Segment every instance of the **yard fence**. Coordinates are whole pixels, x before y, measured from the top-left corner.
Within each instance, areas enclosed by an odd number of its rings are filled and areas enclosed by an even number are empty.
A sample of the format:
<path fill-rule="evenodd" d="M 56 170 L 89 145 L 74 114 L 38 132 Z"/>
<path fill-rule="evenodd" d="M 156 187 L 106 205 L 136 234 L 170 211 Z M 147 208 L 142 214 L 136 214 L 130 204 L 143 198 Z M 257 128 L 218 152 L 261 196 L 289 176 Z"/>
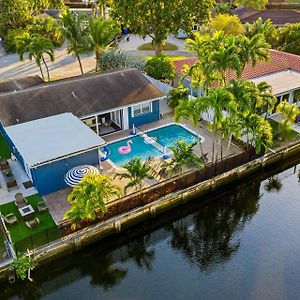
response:
<path fill-rule="evenodd" d="M 107 211 L 101 219 L 94 222 L 81 224 L 82 228 L 92 224 L 94 224 L 125 213 L 133 209 L 146 205 L 170 194 L 187 188 L 224 173 L 251 161 L 261 156 L 261 154 L 256 154 L 254 149 L 250 149 L 240 154 L 229 157 L 225 159 L 221 160 L 214 164 L 210 164 L 199 170 L 194 170 L 171 178 L 135 193 L 130 194 L 120 199 L 117 199 L 111 202 L 107 206 Z M 72 232 L 71 226 L 69 221 L 64 221 L 60 226 L 61 231 L 64 236 Z"/>

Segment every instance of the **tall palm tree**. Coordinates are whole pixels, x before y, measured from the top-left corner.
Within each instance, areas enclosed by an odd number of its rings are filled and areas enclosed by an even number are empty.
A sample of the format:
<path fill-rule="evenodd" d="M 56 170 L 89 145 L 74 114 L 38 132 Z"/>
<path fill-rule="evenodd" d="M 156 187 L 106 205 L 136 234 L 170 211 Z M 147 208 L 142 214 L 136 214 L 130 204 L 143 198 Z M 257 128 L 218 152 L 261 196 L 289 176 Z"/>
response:
<path fill-rule="evenodd" d="M 172 150 L 173 154 L 173 158 L 168 162 L 164 162 L 161 168 L 165 168 L 170 176 L 180 173 L 185 169 L 188 168 L 195 168 L 193 167 L 200 168 L 203 164 L 203 160 L 193 153 L 193 149 L 195 145 L 199 142 L 194 142 L 190 144 L 188 144 L 183 141 L 178 141 L 175 146 L 171 146 L 170 149 Z"/>
<path fill-rule="evenodd" d="M 96 66 L 95 70 L 97 71 L 99 67 L 99 61 L 102 53 L 103 53 L 109 50 L 112 42 L 118 32 L 118 30 L 114 22 L 110 20 L 106 20 L 102 17 L 98 17 L 98 18 L 90 20 L 89 27 L 90 45 L 90 49 L 95 52 L 96 62 Z"/>
<path fill-rule="evenodd" d="M 237 49 L 239 58 L 242 65 L 242 69 L 244 69 L 247 63 L 251 63 L 253 68 L 259 61 L 268 61 L 270 57 L 269 53 L 270 45 L 265 41 L 265 37 L 261 34 L 257 34 L 250 38 L 245 37 L 247 36 L 242 36 L 242 35 L 237 38 L 237 44 L 238 48 Z"/>
<path fill-rule="evenodd" d="M 219 80 L 219 84 L 224 87 L 226 86 L 226 74 L 228 70 L 233 70 L 239 78 L 243 70 L 240 58 L 237 52 L 237 46 L 235 43 L 235 38 L 230 36 L 224 38 L 223 47 L 222 45 L 213 49 L 209 56 L 209 62 L 210 60 L 209 68 L 210 72 L 215 71 L 219 74 L 220 79 Z"/>
<path fill-rule="evenodd" d="M 60 22 L 62 33 L 68 43 L 67 51 L 72 54 L 77 58 L 80 68 L 81 74 L 85 74 L 84 73 L 81 60 L 80 55 L 89 52 L 89 41 L 87 33 L 86 25 L 85 21 L 87 16 L 83 15 L 72 14 L 68 9 L 61 17 Z"/>
<path fill-rule="evenodd" d="M 54 45 L 52 41 L 50 39 L 43 37 L 39 35 L 35 35 L 30 38 L 26 38 L 22 44 L 23 45 L 17 48 L 17 52 L 19 55 L 21 60 L 25 59 L 24 58 L 24 53 L 28 51 L 28 57 L 30 60 L 34 59 L 40 70 L 43 79 L 45 79 L 42 68 L 42 63 L 44 64 L 46 68 L 48 81 L 50 81 L 50 74 L 48 66 L 44 56 L 45 55 L 49 56 L 50 59 L 53 63 L 54 59 Z M 21 45 L 21 43 L 18 44 Z"/>
<path fill-rule="evenodd" d="M 71 206 L 70 210 L 65 214 L 65 218 L 70 218 L 74 223 L 75 229 L 80 221 L 89 221 L 94 220 L 102 216 L 106 211 L 106 203 L 114 196 L 120 196 L 121 194 L 120 187 L 112 183 L 111 179 L 106 175 L 101 175 L 87 174 L 82 180 L 79 184 L 74 187 L 72 191 L 68 196 L 68 201 L 70 202 Z"/>
<path fill-rule="evenodd" d="M 148 157 L 145 162 L 142 162 L 142 159 L 139 157 L 135 157 L 128 162 L 122 167 L 127 171 L 124 173 L 118 173 L 114 176 L 123 179 L 129 179 L 129 183 L 125 186 L 124 190 L 125 194 L 129 187 L 130 188 L 135 188 L 135 191 L 141 190 L 143 186 L 144 185 L 143 180 L 148 179 L 152 179 L 154 178 L 151 174 L 152 169 L 150 165 L 151 161 L 152 161 L 152 157 Z"/>
<path fill-rule="evenodd" d="M 191 120 L 192 124 L 193 124 L 194 128 L 199 129 L 199 123 L 198 123 L 202 113 L 203 113 L 207 112 L 210 106 L 210 103 L 208 98 L 206 97 L 202 97 L 195 100 L 188 100 L 190 101 L 183 100 L 179 101 L 179 105 L 175 108 L 174 114 L 174 118 L 175 122 L 177 122 L 181 121 L 184 117 L 186 117 Z M 197 139 L 198 137 L 198 142 L 204 164 L 205 164 L 205 155 L 202 144 L 202 141 L 200 137 L 200 134 L 198 132 Z"/>

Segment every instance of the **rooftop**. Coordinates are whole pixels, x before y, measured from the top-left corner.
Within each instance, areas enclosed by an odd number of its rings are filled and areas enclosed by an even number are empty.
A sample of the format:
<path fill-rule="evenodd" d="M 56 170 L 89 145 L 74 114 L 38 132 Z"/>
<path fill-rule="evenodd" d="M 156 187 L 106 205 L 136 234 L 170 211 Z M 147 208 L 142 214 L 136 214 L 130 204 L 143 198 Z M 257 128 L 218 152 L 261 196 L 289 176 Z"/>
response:
<path fill-rule="evenodd" d="M 76 117 L 70 113 L 62 114 L 32 121 L 25 123 L 7 127 L 6 130 L 10 138 L 22 156 L 28 167 L 33 167 L 43 163 L 49 162 L 55 159 L 78 153 L 87 150 L 95 149 L 105 144 L 105 141 L 84 124 Z"/>
<path fill-rule="evenodd" d="M 136 69 L 128 69 L 109 72 L 104 72 L 76 77 L 43 84 L 20 91 L 11 92 L 0 94 L 0 119 L 4 126 L 9 126 L 63 113 L 70 112 L 76 116 L 81 117 L 96 113 L 99 113 L 116 108 L 132 105 L 133 104 L 163 97 L 165 95 L 139 71 Z"/>
<path fill-rule="evenodd" d="M 274 24 L 279 25 L 284 25 L 288 23 L 296 23 L 300 22 L 300 12 L 296 10 L 292 9 L 280 9 L 274 8 L 262 10 L 253 10 L 243 7 L 239 7 L 233 11 L 233 15 L 234 14 L 238 15 L 240 19 L 243 24 L 247 23 L 251 23 L 255 22 L 258 18 L 262 18 L 263 23 L 264 22 L 268 19 L 270 19 Z"/>
<path fill-rule="evenodd" d="M 258 77 L 263 76 L 277 72 L 292 70 L 290 71 L 300 72 L 300 56 L 280 51 L 274 50 L 270 50 L 270 60 L 267 62 L 259 62 L 253 68 L 251 64 L 247 64 L 242 74 L 242 79 L 252 79 Z M 183 68 L 184 70 L 184 65 L 193 65 L 197 60 L 196 56 L 188 59 L 181 60 L 174 62 L 175 69 L 177 74 L 182 74 Z M 228 75 L 228 78 L 233 78 L 234 76 L 231 71 Z"/>
<path fill-rule="evenodd" d="M 256 83 L 262 82 L 263 81 L 267 83 L 272 86 L 272 90 L 275 95 L 281 94 L 289 91 L 294 90 L 300 87 L 300 74 L 299 72 L 289 71 L 282 71 L 262 76 L 250 80 Z"/>

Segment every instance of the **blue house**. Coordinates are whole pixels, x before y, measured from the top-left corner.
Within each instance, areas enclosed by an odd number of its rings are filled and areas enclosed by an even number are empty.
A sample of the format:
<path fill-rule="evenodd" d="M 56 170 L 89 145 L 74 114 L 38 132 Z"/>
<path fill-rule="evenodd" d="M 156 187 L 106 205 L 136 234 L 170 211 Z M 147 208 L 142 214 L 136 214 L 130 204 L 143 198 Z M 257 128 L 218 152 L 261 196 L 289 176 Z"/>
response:
<path fill-rule="evenodd" d="M 124 130 L 147 123 L 159 120 L 161 115 L 161 104 L 166 98 L 164 93 L 158 88 L 142 73 L 134 68 L 120 71 L 107 72 L 61 80 L 50 83 L 37 83 L 19 90 L 0 92 L 0 130 L 15 156 L 38 191 L 42 195 L 56 191 L 65 187 L 64 176 L 68 170 L 75 166 L 85 164 L 98 165 L 98 150 L 106 143 L 100 136 L 120 130 Z"/>

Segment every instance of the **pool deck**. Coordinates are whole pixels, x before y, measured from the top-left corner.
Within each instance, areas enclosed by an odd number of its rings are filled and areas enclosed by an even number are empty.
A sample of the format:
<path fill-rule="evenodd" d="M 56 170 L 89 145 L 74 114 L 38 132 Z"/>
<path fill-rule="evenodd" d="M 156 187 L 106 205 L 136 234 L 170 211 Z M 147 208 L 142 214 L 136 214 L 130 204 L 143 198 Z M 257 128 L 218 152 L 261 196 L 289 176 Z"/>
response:
<path fill-rule="evenodd" d="M 70 207 L 70 205 L 67 201 L 67 196 L 70 191 L 70 187 L 50 194 L 43 197 L 48 206 L 54 220 L 58 224 L 63 220 L 63 216 Z M 212 137 L 210 132 L 204 127 L 199 124 L 198 130 L 196 130 L 188 119 L 185 119 L 179 123 L 181 125 L 195 133 L 200 135 L 205 138 L 203 145 L 204 153 L 207 153 L 208 162 L 211 162 L 212 158 L 211 148 L 212 146 Z M 129 181 L 125 179 L 114 178 L 114 174 L 125 172 L 125 170 L 114 165 L 109 160 L 107 161 L 101 162 L 101 173 L 106 174 L 113 179 L 113 183 L 118 185 L 123 189 Z M 147 131 L 151 130 L 174 123 L 173 117 L 172 113 L 164 116 L 161 120 L 140 126 L 139 127 L 142 131 Z M 163 160 L 161 157 L 152 162 L 154 179 L 144 181 L 144 187 L 148 187 L 156 184 L 165 179 L 166 178 L 160 176 L 158 172 L 156 174 L 154 170 L 158 169 Z M 129 137 L 131 129 L 130 129 L 103 136 L 103 139 L 108 143 Z M 231 144 L 228 154 L 231 155 L 238 154 L 242 152 L 240 148 L 233 144 Z M 196 155 L 201 156 L 200 148 L 195 145 L 194 152 Z M 223 141 L 223 152 L 226 152 L 228 144 L 227 142 Z M 134 189 L 128 189 L 127 194 L 134 192 Z M 216 147 L 219 154 L 220 152 L 220 143 Z"/>
<path fill-rule="evenodd" d="M 213 139 L 211 133 L 203 126 L 199 125 L 198 129 L 195 129 L 192 124 L 188 119 L 183 119 L 179 124 L 188 129 L 194 133 L 198 134 L 206 139 L 202 145 L 204 153 L 208 153 L 207 157 L 209 162 L 213 161 L 212 160 L 212 155 L 211 151 L 212 143 Z M 142 131 L 147 131 L 151 130 L 174 123 L 173 114 L 167 114 L 162 118 L 158 121 L 140 126 L 139 127 Z M 130 131 L 133 129 L 128 129 L 130 130 L 125 130 L 107 135 L 102 137 L 107 143 L 110 143 L 125 138 L 130 137 Z M 231 144 L 228 155 L 238 154 L 242 152 L 238 146 Z M 194 153 L 199 156 L 201 156 L 200 149 L 196 146 L 194 149 Z M 223 141 L 223 153 L 227 149 L 228 145 L 227 141 Z M 217 152 L 220 154 L 221 147 L 219 143 L 216 147 Z"/>

